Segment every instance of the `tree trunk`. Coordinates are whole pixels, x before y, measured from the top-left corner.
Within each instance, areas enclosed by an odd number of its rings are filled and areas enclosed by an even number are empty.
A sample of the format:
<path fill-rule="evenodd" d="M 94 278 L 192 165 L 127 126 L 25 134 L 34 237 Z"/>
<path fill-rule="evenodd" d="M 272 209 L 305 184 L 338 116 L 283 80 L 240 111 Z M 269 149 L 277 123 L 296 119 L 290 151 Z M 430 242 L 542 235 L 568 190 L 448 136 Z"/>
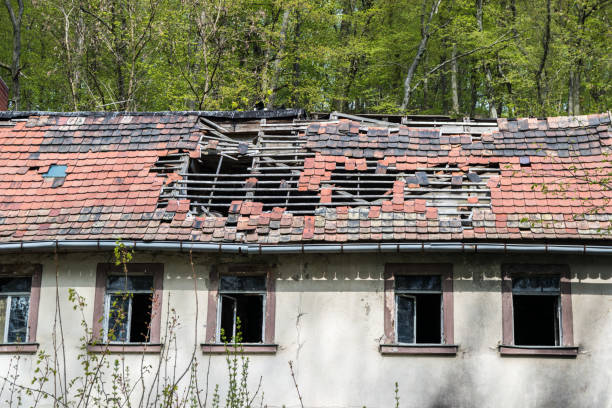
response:
<path fill-rule="evenodd" d="M 427 43 L 431 34 L 431 25 L 433 18 L 437 13 L 442 0 L 434 0 L 426 23 L 424 23 L 424 16 L 421 17 L 422 22 L 421 33 L 421 40 L 416 54 L 410 66 L 404 82 L 404 95 L 400 110 L 405 111 L 409 103 L 412 92 L 412 81 L 417 68 L 427 47 Z M 423 0 L 423 7 L 424 9 L 428 0 Z"/>
<path fill-rule="evenodd" d="M 580 72 L 577 70 L 570 70 L 569 74 L 568 101 L 568 114 L 574 116 L 580 115 L 580 83 L 581 81 L 580 76 Z"/>
<path fill-rule="evenodd" d="M 538 69 L 536 76 L 536 82 L 538 97 L 539 109 L 540 107 L 542 114 L 545 110 L 544 101 L 544 92 L 542 88 L 542 77 L 548 54 L 550 41 L 550 34 L 551 12 L 551 0 L 547 0 L 546 8 L 547 8 L 546 20 L 544 36 L 542 40 L 543 52 Z"/>
<path fill-rule="evenodd" d="M 477 78 L 476 71 L 472 69 L 471 71 L 470 80 L 470 102 L 469 117 L 474 117 L 475 115 L 475 111 L 478 100 L 477 83 Z"/>
<path fill-rule="evenodd" d="M 458 85 L 457 80 L 458 70 L 458 66 L 456 56 L 457 56 L 456 45 L 457 44 L 453 44 L 452 50 L 452 54 L 451 59 L 452 57 L 451 68 L 451 81 L 452 103 L 452 112 L 455 116 L 459 113 L 459 108 Z"/>
<path fill-rule="evenodd" d="M 12 84 L 11 89 L 11 93 L 13 104 L 13 110 L 20 110 L 20 82 L 21 66 L 20 62 L 21 52 L 21 25 L 24 8 L 23 0 L 18 0 L 18 8 L 16 16 L 11 3 L 11 0 L 4 0 L 5 5 L 9 14 L 12 26 L 13 36 L 12 59 L 10 67 L 10 72 Z"/>
<path fill-rule="evenodd" d="M 300 77 L 301 73 L 299 52 L 297 52 L 299 48 L 299 42 L 301 34 L 301 14 L 299 8 L 295 10 L 295 23 L 293 44 L 295 56 L 293 66 L 293 88 L 291 91 L 291 101 L 293 106 L 298 106 L 300 101 L 296 97 L 297 93 L 297 89 L 300 83 Z"/>
<path fill-rule="evenodd" d="M 497 110 L 495 106 L 495 102 L 493 94 L 494 93 L 492 85 L 492 76 L 490 68 L 488 63 L 483 58 L 483 69 L 485 73 L 486 84 L 485 85 L 487 92 L 487 102 L 489 109 L 489 116 L 492 118 L 497 118 Z M 483 0 L 476 0 L 477 8 L 476 12 L 479 31 L 482 32 L 483 30 Z"/>
<path fill-rule="evenodd" d="M 271 92 L 268 103 L 268 108 L 273 108 L 276 97 L 276 89 L 278 85 L 278 81 L 280 74 L 280 68 L 281 58 L 285 48 L 286 36 L 290 14 L 290 9 L 288 6 L 283 13 L 283 18 L 281 26 L 279 47 L 274 60 L 273 65 L 273 74 L 271 78 L 269 88 Z"/>

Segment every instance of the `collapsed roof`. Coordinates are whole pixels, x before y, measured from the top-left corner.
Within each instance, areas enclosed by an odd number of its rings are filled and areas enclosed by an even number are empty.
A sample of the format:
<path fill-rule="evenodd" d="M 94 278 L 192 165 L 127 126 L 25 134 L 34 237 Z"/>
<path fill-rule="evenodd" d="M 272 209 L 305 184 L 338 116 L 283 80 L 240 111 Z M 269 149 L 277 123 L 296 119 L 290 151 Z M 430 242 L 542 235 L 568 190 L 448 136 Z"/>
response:
<path fill-rule="evenodd" d="M 611 217 L 609 179 L 612 168 L 609 160 L 611 119 L 609 113 L 567 118 L 461 121 L 432 116 L 354 116 L 337 113 L 306 116 L 302 110 L 219 112 L 101 113 L 0 112 L 0 242 L 118 239 L 141 241 L 181 241 L 273 244 L 297 242 L 523 240 L 607 240 Z"/>

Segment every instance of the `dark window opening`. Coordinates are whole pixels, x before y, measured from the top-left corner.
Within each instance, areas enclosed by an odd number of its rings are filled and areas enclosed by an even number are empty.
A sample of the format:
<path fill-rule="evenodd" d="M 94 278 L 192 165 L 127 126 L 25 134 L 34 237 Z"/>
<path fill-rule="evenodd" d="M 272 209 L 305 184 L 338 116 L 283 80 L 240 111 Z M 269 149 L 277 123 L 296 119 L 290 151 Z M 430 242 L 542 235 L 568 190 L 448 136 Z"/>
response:
<path fill-rule="evenodd" d="M 397 314 L 397 341 L 401 343 L 414 344 L 442 344 L 442 319 L 443 315 L 442 304 L 441 277 L 436 275 L 401 275 L 395 277 L 395 283 Z"/>
<path fill-rule="evenodd" d="M 136 276 L 112 275 L 107 278 L 107 290 L 105 332 L 105 341 L 114 342 L 145 343 L 150 341 L 150 332 L 153 297 L 153 280 L 151 276 Z"/>
<path fill-rule="evenodd" d="M 441 343 L 441 332 L 442 316 L 441 294 L 416 294 L 412 295 L 398 295 L 398 342 L 403 343 L 432 344 L 437 344 Z"/>
<path fill-rule="evenodd" d="M 223 333 L 222 341 L 224 340 L 230 342 L 236 341 L 242 343 L 258 343 L 262 342 L 263 336 L 263 296 L 256 294 L 237 294 L 233 295 L 222 295 L 221 326 Z"/>
<path fill-rule="evenodd" d="M 152 297 L 150 294 L 132 294 L 132 312 L 130 332 L 130 342 L 147 342 L 150 336 L 149 337 L 151 319 Z"/>
<path fill-rule="evenodd" d="M 266 276 L 240 276 L 228 275 L 221 277 L 219 289 L 220 293 L 220 322 L 216 340 L 223 342 L 250 343 L 263 343 L 264 321 L 264 310 L 266 290 Z"/>
<path fill-rule="evenodd" d="M 514 321 L 514 339 L 515 345 L 536 346 L 559 346 L 559 296 L 550 296 L 518 295 L 514 294 L 513 299 Z"/>
<path fill-rule="evenodd" d="M 416 295 L 417 305 L 417 320 L 416 343 L 441 343 L 441 294 L 423 294 L 421 295 Z"/>
<path fill-rule="evenodd" d="M 536 346 L 556 346 L 560 344 L 560 298 L 559 285 L 560 281 L 558 276 L 525 276 L 512 279 L 514 343 L 515 345 Z"/>

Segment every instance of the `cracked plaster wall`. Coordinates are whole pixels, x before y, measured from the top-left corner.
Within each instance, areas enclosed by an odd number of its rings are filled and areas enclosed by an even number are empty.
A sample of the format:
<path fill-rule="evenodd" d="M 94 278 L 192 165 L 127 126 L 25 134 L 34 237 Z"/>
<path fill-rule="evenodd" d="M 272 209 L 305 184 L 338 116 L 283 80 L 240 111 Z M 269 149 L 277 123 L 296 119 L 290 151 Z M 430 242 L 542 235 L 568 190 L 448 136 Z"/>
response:
<path fill-rule="evenodd" d="M 261 375 L 267 406 L 299 406 L 287 362 L 292 359 L 305 406 L 312 407 L 387 407 L 394 405 L 394 383 L 398 381 L 402 407 L 607 407 L 612 406 L 610 383 L 612 376 L 612 275 L 609 258 L 586 257 L 421 255 L 417 254 L 351 254 L 236 258 L 231 256 L 195 255 L 199 307 L 197 343 L 203 342 L 205 332 L 209 265 L 220 262 L 266 262 L 276 266 L 276 342 L 280 345 L 277 355 L 251 355 L 250 381 L 255 389 Z M 500 357 L 495 346 L 501 341 L 501 309 L 500 266 L 502 262 L 569 263 L 572 273 L 572 295 L 575 344 L 581 347 L 577 359 Z M 405 356 L 380 356 L 377 346 L 383 334 L 383 271 L 385 262 L 452 262 L 454 266 L 455 342 L 460 345 L 457 357 Z M 133 262 L 164 262 L 165 269 L 162 329 L 170 306 L 178 313 L 181 324 L 177 332 L 178 368 L 184 367 L 194 347 L 195 307 L 194 287 L 188 255 L 136 254 Z M 81 254 L 59 255 L 60 294 L 66 343 L 69 376 L 79 371 L 77 356 L 81 334 L 80 317 L 68 304 L 68 288 L 74 288 L 89 300 L 85 315 L 91 325 L 96 267 L 97 262 L 112 262 L 112 254 Z M 52 255 L 27 255 L 28 262 L 44 264 L 37 338 L 43 350 L 50 351 L 55 295 L 55 267 Z M 211 357 L 210 387 L 225 383 L 227 372 L 223 355 Z M 29 379 L 34 368 L 34 356 L 24 355 L 20 361 L 21 379 Z M 203 385 L 209 359 L 197 348 L 196 353 L 199 364 L 198 371 Z M 133 371 L 138 367 L 140 356 L 125 356 Z M 24 257 L 0 256 L 0 263 L 15 263 Z M 11 356 L 0 354 L 0 367 L 7 367 Z M 155 362 L 156 356 L 146 356 L 144 361 Z"/>

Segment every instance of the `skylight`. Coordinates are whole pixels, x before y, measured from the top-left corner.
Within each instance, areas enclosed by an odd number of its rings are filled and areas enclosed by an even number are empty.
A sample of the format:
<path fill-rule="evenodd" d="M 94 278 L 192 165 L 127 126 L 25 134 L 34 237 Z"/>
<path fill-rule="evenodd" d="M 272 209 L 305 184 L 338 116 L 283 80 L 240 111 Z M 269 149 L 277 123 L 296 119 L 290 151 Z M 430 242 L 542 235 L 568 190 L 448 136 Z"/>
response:
<path fill-rule="evenodd" d="M 65 165 L 51 165 L 49 168 L 48 172 L 43 174 L 43 177 L 48 178 L 55 178 L 66 177 L 66 172 L 67 166 Z"/>

